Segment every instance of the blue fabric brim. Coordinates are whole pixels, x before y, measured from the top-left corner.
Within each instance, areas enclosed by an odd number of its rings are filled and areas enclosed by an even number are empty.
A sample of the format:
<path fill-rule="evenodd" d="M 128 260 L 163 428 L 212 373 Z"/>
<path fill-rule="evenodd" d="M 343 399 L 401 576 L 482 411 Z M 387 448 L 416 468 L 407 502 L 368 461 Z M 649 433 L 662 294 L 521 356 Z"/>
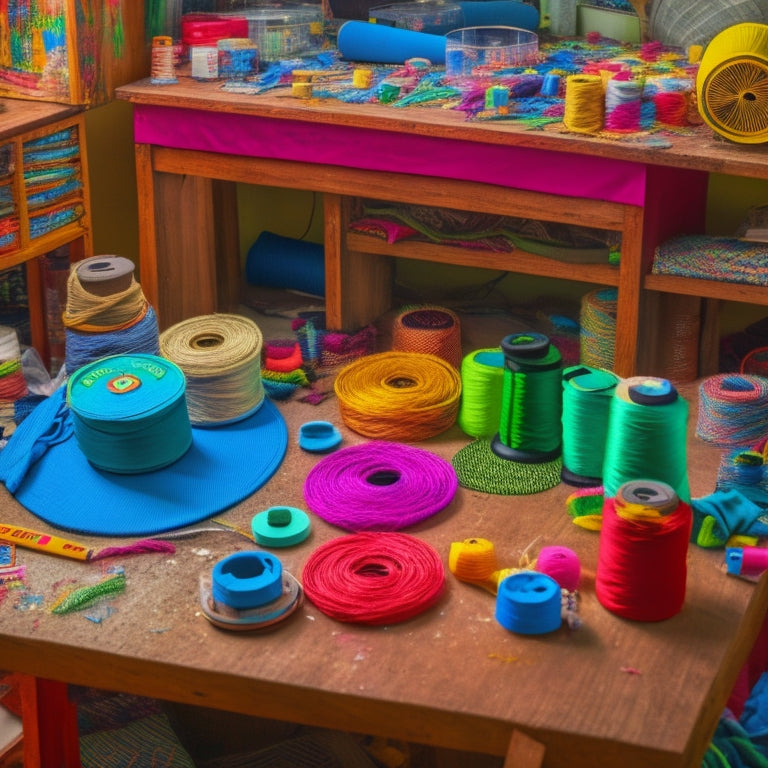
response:
<path fill-rule="evenodd" d="M 274 404 L 266 398 L 258 411 L 242 421 L 218 427 L 192 427 L 192 445 L 184 455 L 170 466 L 148 473 L 124 475 L 98 470 L 89 463 L 73 436 L 53 446 L 31 467 L 14 495 L 18 501 L 32 513 L 54 526 L 75 532 L 111 536 L 145 536 L 184 527 L 216 515 L 245 499 L 267 482 L 281 464 L 287 450 L 288 432 L 284 419 Z"/>

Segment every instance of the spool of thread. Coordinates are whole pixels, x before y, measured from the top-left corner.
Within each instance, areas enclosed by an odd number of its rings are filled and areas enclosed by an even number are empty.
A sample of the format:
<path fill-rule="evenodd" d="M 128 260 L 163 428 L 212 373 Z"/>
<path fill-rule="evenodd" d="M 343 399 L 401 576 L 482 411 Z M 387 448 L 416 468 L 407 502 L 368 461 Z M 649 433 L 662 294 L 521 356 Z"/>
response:
<path fill-rule="evenodd" d="M 17 330 L 9 326 L 0 326 L 0 401 L 13 402 L 27 396 L 29 392 L 22 368 L 21 357 L 21 351 Z"/>
<path fill-rule="evenodd" d="M 249 284 L 297 291 L 322 297 L 325 293 L 324 246 L 303 240 L 281 236 L 264 230 L 249 249 L 246 259 L 246 279 Z"/>
<path fill-rule="evenodd" d="M 747 578 L 757 578 L 768 569 L 768 548 L 762 547 L 749 547 L 726 547 L 725 554 L 725 561 L 728 573 L 733 575 L 740 576 Z"/>
<path fill-rule="evenodd" d="M 152 40 L 151 55 L 150 78 L 151 84 L 156 85 L 171 84 L 177 82 L 174 66 L 174 50 L 173 41 L 170 36 L 155 36 Z"/>
<path fill-rule="evenodd" d="M 581 564 L 578 556 L 572 549 L 562 546 L 551 545 L 542 548 L 536 560 L 535 570 L 541 573 L 546 574 L 555 580 L 562 589 L 571 592 L 578 591 L 581 577 Z"/>
<path fill-rule="evenodd" d="M 184 373 L 175 364 L 160 357 L 148 355 L 123 355 L 99 360 L 75 371 L 67 382 L 67 399 L 72 415 L 75 437 L 81 450 L 90 463 L 99 469 L 122 474 L 133 474 L 152 471 L 168 466 L 183 456 L 192 444 L 192 433 L 186 405 Z"/>
<path fill-rule="evenodd" d="M 453 542 L 450 547 L 449 554 L 449 569 L 454 576 L 461 581 L 477 585 L 496 595 L 498 591 L 498 586 L 501 580 L 512 573 L 512 569 L 499 569 L 494 545 L 491 541 L 480 538 L 472 538 L 459 542 Z"/>
<path fill-rule="evenodd" d="M 392 351 L 413 352 L 436 355 L 458 369 L 461 365 L 461 328 L 459 316 L 451 310 L 439 307 L 408 308 L 398 314 L 394 321 L 392 344 Z"/>
<path fill-rule="evenodd" d="M 304 494 L 308 507 L 321 518 L 332 524 L 351 531 L 398 530 L 415 524 L 435 515 L 451 503 L 458 487 L 458 480 L 451 464 L 435 454 L 417 447 L 382 441 L 373 441 L 343 448 L 319 461 L 308 473 L 304 485 Z"/>
<path fill-rule="evenodd" d="M 328 541 L 315 549 L 306 562 L 302 574 L 302 581 L 307 597 L 323 613 L 339 621 L 377 626 L 403 622 L 423 613 L 441 598 L 445 584 L 445 575 L 441 555 L 426 542 L 406 534 L 395 532 L 365 532 L 352 534 Z"/>
<path fill-rule="evenodd" d="M 603 82 L 599 75 L 576 74 L 567 76 L 566 81 L 565 106 L 563 124 L 568 131 L 578 133 L 593 134 L 603 130 L 605 105 Z"/>
<path fill-rule="evenodd" d="M 175 324 L 160 335 L 160 353 L 183 371 L 187 382 L 187 405 L 191 424 L 207 426 L 232 423 L 250 416 L 261 407 L 264 397 L 261 369 L 262 334 L 255 322 L 241 315 L 227 314 L 215 314 L 195 317 Z"/>
<path fill-rule="evenodd" d="M 337 375 L 334 386 L 342 419 L 346 425 L 359 434 L 371 438 L 405 442 L 424 440 L 442 433 L 455 423 L 461 394 L 461 382 L 458 370 L 441 358 L 427 354 L 391 351 L 364 356 L 345 366 Z"/>
<path fill-rule="evenodd" d="M 134 265 L 132 261 L 126 258 L 114 255 L 104 255 L 87 258 L 76 263 L 75 268 L 79 282 L 86 291 L 97 296 L 109 296 L 126 291 L 131 287 L 134 279 Z"/>
<path fill-rule="evenodd" d="M 495 617 L 499 624 L 506 629 L 519 634 L 532 635 L 546 634 L 559 628 L 562 623 L 561 609 L 562 599 L 561 588 L 553 578 L 545 574 L 531 571 L 522 571 L 505 577 L 499 585 L 495 608 Z"/>
<path fill-rule="evenodd" d="M 583 366 L 574 366 L 563 370 L 563 408 L 562 412 L 563 434 L 563 463 L 561 474 L 563 481 L 575 486 L 592 487 L 602 485 L 602 475 L 611 403 L 619 379 L 612 372 Z"/>
<path fill-rule="evenodd" d="M 718 374 L 703 380 L 699 387 L 699 405 L 696 429 L 696 437 L 720 447 L 745 446 L 754 444 L 768 433 L 768 379 L 760 376 L 740 374 Z"/>
<path fill-rule="evenodd" d="M 497 432 L 500 420 L 503 387 L 504 367 L 504 356 L 500 347 L 476 350 L 463 358 L 461 366 L 461 381 L 462 391 L 457 423 L 465 434 L 475 438 L 490 438 Z"/>
<path fill-rule="evenodd" d="M 159 355 L 159 331 L 157 317 L 151 306 L 147 305 L 147 310 L 143 317 L 133 324 L 121 329 L 101 332 L 82 332 L 72 328 L 65 328 L 65 370 L 70 373 L 101 358 L 124 354 L 142 354 Z"/>
<path fill-rule="evenodd" d="M 605 111 L 604 126 L 607 131 L 618 133 L 633 133 L 640 130 L 641 116 L 641 101 L 643 90 L 642 84 L 636 80 L 624 79 L 615 76 L 607 82 L 605 93 Z"/>
<path fill-rule="evenodd" d="M 688 124 L 689 97 L 686 93 L 680 91 L 659 92 L 653 98 L 656 114 L 656 119 L 661 125 L 676 126 L 684 126 Z"/>
<path fill-rule="evenodd" d="M 615 352 L 616 318 L 618 302 L 618 291 L 614 288 L 593 290 L 582 297 L 580 312 L 580 362 L 584 365 L 609 370 L 613 369 Z"/>
<path fill-rule="evenodd" d="M 690 499 L 687 465 L 687 431 L 688 405 L 668 380 L 652 377 L 633 377 L 620 381 L 615 390 L 611 404 L 603 470 L 604 496 L 612 498 L 623 484 L 639 477 L 669 484 L 683 502 L 688 503 Z"/>
<path fill-rule="evenodd" d="M 122 262 L 115 263 L 113 270 L 110 266 L 105 269 L 109 276 L 100 292 L 95 278 L 98 271 L 93 267 L 100 262 L 88 260 L 84 262 L 72 265 L 67 282 L 67 300 L 63 320 L 65 327 L 84 332 L 100 333 L 114 331 L 127 328 L 141 320 L 148 313 L 149 306 L 140 286 L 133 277 L 133 270 Z M 122 291 L 112 291 L 118 285 L 127 285 Z M 107 258 L 102 257 L 105 264 L 111 261 Z M 86 283 L 82 282 L 81 275 L 86 278 Z"/>
<path fill-rule="evenodd" d="M 499 432 L 491 440 L 492 453 L 504 459 L 526 463 L 541 463 L 551 461 L 561 454 L 561 439 L 562 389 L 561 384 L 562 362 L 560 353 L 543 334 L 518 333 L 507 336 L 501 342 L 505 362 Z"/>
<path fill-rule="evenodd" d="M 679 613 L 684 603 L 686 589 L 688 545 L 692 527 L 692 514 L 690 506 L 680 500 L 672 487 L 657 481 L 637 480 L 620 486 L 614 498 L 605 498 L 595 585 L 596 596 L 603 607 L 624 618 L 648 622 L 665 620 Z"/>

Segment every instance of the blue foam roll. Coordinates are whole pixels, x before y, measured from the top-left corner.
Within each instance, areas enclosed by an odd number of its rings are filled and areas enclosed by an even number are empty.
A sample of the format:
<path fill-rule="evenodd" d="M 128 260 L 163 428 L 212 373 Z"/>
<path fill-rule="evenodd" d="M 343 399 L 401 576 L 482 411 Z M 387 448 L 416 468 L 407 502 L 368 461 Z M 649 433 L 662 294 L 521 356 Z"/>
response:
<path fill-rule="evenodd" d="M 248 251 L 246 262 L 246 279 L 249 284 L 276 288 L 296 290 L 313 295 L 324 296 L 325 290 L 324 247 L 320 245 L 302 240 L 281 236 L 271 232 L 263 231 Z"/>
<path fill-rule="evenodd" d="M 348 60 L 390 64 L 402 64 L 410 58 L 426 58 L 433 64 L 441 65 L 445 63 L 446 47 L 446 40 L 444 36 L 413 31 L 355 20 L 345 22 L 339 29 L 337 37 L 337 46 L 343 58 Z"/>
<path fill-rule="evenodd" d="M 535 32 L 539 29 L 540 17 L 539 11 L 533 6 L 516 0 L 473 0 L 459 2 L 463 15 L 464 27 L 483 26 L 489 26 L 493 27 L 504 26 L 514 27 Z"/>

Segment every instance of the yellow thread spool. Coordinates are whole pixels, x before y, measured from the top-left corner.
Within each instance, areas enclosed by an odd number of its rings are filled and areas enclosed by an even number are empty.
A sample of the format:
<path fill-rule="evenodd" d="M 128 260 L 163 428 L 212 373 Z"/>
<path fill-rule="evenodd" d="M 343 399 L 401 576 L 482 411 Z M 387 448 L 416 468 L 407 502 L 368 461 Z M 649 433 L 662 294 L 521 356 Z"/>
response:
<path fill-rule="evenodd" d="M 313 91 L 313 86 L 311 82 L 293 82 L 291 88 L 292 95 L 297 98 L 304 99 L 311 99 Z"/>
<path fill-rule="evenodd" d="M 563 123 L 567 130 L 578 133 L 596 133 L 602 130 L 604 121 L 604 91 L 602 78 L 597 75 L 570 75 L 566 81 L 565 111 Z"/>
<path fill-rule="evenodd" d="M 368 89 L 371 87 L 373 79 L 373 72 L 371 69 L 363 68 L 356 68 L 353 72 L 352 84 L 354 88 L 364 89 Z"/>

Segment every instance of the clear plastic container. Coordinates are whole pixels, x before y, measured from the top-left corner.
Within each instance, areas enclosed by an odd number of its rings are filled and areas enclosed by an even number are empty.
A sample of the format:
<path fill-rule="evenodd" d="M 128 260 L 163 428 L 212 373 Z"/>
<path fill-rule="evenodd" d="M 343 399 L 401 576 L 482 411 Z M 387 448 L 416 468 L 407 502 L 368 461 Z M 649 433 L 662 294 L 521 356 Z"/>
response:
<path fill-rule="evenodd" d="M 318 5 L 271 4 L 239 11 L 236 15 L 245 17 L 248 21 L 248 35 L 258 48 L 260 61 L 273 62 L 319 52 L 324 44 L 322 7 Z"/>
<path fill-rule="evenodd" d="M 379 24 L 426 33 L 443 35 L 461 27 L 463 23 L 463 15 L 461 6 L 457 3 L 426 0 L 422 2 L 415 2 L 395 3 L 371 8 L 369 12 L 369 21 Z"/>
<path fill-rule="evenodd" d="M 517 67 L 523 67 L 537 62 L 539 55 L 538 35 L 531 31 L 513 27 L 466 27 L 446 34 L 446 76 L 451 77 L 466 77 L 486 75 L 490 72 Z"/>

